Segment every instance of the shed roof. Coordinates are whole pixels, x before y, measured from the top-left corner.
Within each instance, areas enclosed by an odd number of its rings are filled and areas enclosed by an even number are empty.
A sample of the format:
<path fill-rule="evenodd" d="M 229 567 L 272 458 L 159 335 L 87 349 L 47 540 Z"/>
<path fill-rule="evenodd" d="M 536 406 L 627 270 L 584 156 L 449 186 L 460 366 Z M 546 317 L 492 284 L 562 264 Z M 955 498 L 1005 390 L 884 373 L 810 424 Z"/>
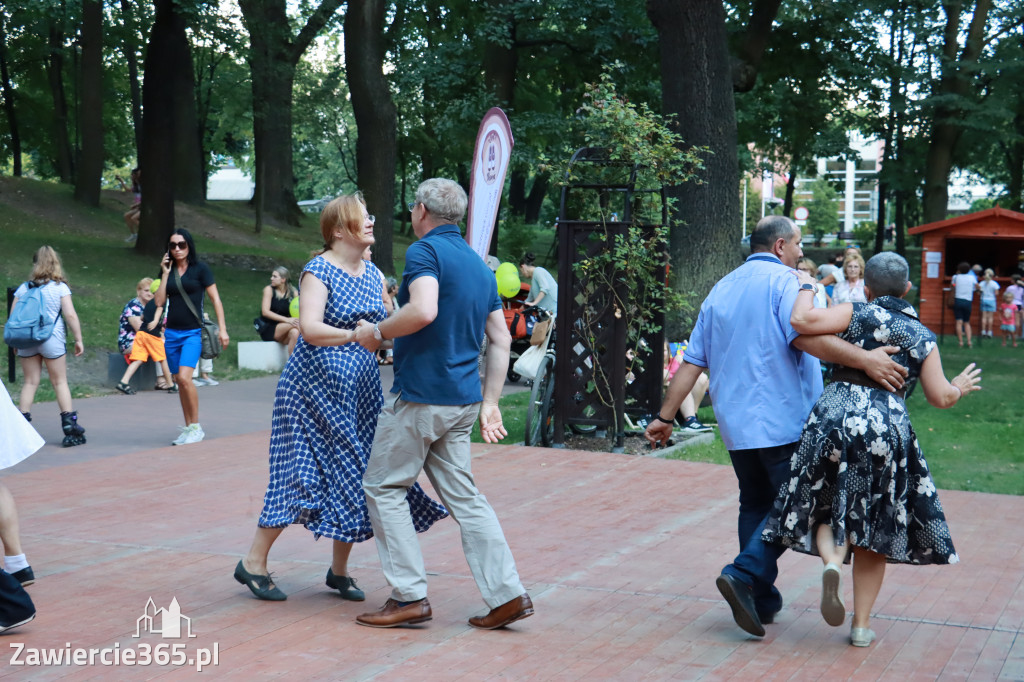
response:
<path fill-rule="evenodd" d="M 1024 214 L 998 207 L 993 208 L 948 219 L 920 225 L 907 230 L 908 234 L 919 234 L 939 230 L 994 218 L 1000 218 L 1010 223 L 1016 223 L 1015 227 L 1024 228 Z"/>

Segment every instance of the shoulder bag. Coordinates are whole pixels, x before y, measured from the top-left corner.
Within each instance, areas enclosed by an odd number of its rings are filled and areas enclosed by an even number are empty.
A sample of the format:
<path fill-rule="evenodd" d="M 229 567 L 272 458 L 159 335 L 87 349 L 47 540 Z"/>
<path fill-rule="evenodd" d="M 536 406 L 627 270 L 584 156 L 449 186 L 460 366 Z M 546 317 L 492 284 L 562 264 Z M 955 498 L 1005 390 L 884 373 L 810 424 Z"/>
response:
<path fill-rule="evenodd" d="M 201 325 L 201 337 L 202 345 L 201 358 L 206 359 L 215 359 L 220 355 L 223 349 L 219 336 L 219 326 L 211 320 L 202 318 L 197 312 L 183 286 L 177 267 L 172 264 L 178 289 L 182 299 Z"/>

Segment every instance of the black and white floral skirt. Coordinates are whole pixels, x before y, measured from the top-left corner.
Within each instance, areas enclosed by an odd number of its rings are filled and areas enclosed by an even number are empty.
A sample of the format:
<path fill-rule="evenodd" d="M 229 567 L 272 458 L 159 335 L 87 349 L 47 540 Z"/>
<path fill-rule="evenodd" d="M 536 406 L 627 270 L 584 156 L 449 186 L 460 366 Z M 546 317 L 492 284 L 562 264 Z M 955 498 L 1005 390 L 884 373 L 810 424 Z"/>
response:
<path fill-rule="evenodd" d="M 804 427 L 800 444 L 791 461 L 791 478 L 779 491 L 762 538 L 804 553 L 816 554 L 815 529 L 819 523 L 830 523 L 837 545 L 849 538 L 852 545 L 885 555 L 891 563 L 942 564 L 958 562 L 941 504 L 902 399 L 885 391 L 836 381 L 827 386 Z"/>

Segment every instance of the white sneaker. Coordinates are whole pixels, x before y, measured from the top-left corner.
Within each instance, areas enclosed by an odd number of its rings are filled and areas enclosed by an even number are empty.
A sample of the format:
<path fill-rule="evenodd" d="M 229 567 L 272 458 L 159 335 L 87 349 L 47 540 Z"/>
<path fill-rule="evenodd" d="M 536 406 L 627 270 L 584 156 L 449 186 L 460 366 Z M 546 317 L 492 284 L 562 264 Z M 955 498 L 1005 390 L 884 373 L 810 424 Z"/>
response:
<path fill-rule="evenodd" d="M 205 434 L 200 425 L 197 423 L 189 426 L 186 437 L 181 444 L 191 444 L 200 442 L 204 439 Z"/>
<path fill-rule="evenodd" d="M 208 375 L 204 378 L 202 378 L 204 385 L 211 386 L 215 386 L 220 384 L 212 375 Z"/>
<path fill-rule="evenodd" d="M 172 441 L 171 445 L 180 445 L 184 444 L 186 438 L 191 429 L 191 426 L 186 426 L 184 427 L 179 427 L 181 431 L 177 438 Z"/>

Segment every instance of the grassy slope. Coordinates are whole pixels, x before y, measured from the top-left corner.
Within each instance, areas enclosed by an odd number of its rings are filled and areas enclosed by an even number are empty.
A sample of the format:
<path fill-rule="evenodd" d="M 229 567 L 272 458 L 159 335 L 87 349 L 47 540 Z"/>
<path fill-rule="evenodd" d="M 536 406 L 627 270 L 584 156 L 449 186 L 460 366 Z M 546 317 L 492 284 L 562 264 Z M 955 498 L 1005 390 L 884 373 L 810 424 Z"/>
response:
<path fill-rule="evenodd" d="M 69 376 L 75 397 L 110 392 L 102 386 L 106 368 L 105 353 L 115 351 L 119 316 L 124 304 L 134 295 L 135 283 L 143 277 L 158 275 L 158 258 L 142 255 L 123 241 L 127 233 L 121 217 L 123 206 L 108 196 L 98 210 L 74 203 L 71 187 L 14 178 L 4 178 L 0 201 L 0 232 L 1 238 L 0 278 L 6 286 L 16 287 L 30 273 L 32 253 L 41 245 L 50 244 L 60 253 L 74 296 L 74 303 L 82 323 L 86 357 L 69 361 Z M 299 267 L 321 243 L 316 217 L 307 217 L 301 229 L 265 225 L 261 235 L 254 235 L 252 213 L 243 202 L 217 202 L 200 209 L 188 209 L 178 223 L 193 230 L 201 258 L 212 262 L 232 341 L 259 340 L 250 322 L 258 315 L 262 288 L 268 281 L 270 267 L 277 261 Z M 217 377 L 236 378 L 259 374 L 237 369 L 237 349 L 234 342 L 214 364 Z M 45 380 L 37 396 L 37 402 L 52 400 L 54 394 Z M 395 248 L 402 255 L 409 241 L 400 237 Z M 91 367 L 86 377 L 75 371 L 75 365 Z M 20 381 L 10 386 L 13 395 L 20 389 Z"/>

